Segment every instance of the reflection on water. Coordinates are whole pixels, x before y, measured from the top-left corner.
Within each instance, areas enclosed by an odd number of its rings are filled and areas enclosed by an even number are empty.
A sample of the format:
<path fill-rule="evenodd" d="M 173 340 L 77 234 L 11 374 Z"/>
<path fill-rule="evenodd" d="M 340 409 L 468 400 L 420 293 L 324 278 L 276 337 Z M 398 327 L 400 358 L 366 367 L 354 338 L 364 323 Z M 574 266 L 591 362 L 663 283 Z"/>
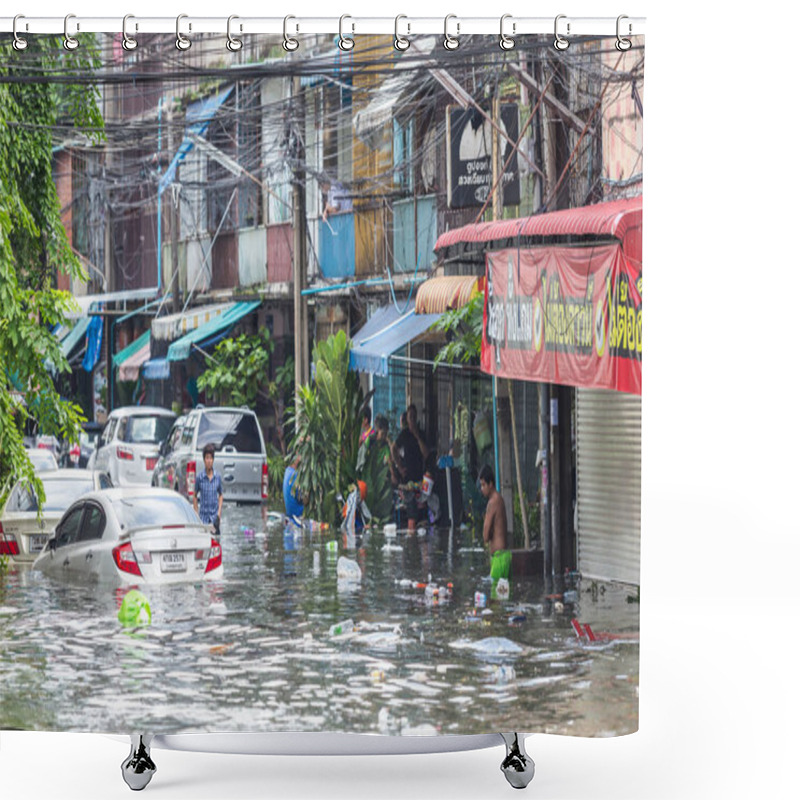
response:
<path fill-rule="evenodd" d="M 134 633 L 125 633 L 116 618 L 123 591 L 104 586 L 60 583 L 25 569 L 7 575 L 0 596 L 0 728 L 113 732 L 281 731 L 290 730 L 398 734 L 467 734 L 511 730 L 615 736 L 638 728 L 638 604 L 627 603 L 627 590 L 609 588 L 592 594 L 588 586 L 562 598 L 548 597 L 540 581 L 515 580 L 509 602 L 489 601 L 486 611 L 473 609 L 476 590 L 489 595 L 488 558 L 472 532 L 411 534 L 388 539 L 381 533 L 366 534 L 351 542 L 269 523 L 265 510 L 250 507 L 227 507 L 221 527 L 225 578 L 217 583 L 185 586 L 141 587 L 151 603 L 152 625 Z M 596 633 L 628 634 L 628 638 L 578 641 L 569 620 L 576 616 Z M 357 563 L 361 581 L 339 576 L 342 570 L 353 572 Z"/>

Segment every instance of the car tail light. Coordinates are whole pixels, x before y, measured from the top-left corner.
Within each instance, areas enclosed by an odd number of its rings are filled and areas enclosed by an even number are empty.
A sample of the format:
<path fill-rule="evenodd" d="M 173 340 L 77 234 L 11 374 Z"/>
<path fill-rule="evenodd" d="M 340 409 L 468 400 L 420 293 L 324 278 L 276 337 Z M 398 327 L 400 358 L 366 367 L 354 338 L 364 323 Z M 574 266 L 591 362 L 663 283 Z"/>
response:
<path fill-rule="evenodd" d="M 134 457 L 133 452 L 121 447 L 117 447 L 116 450 L 117 458 L 121 460 L 133 461 Z"/>
<path fill-rule="evenodd" d="M 130 542 L 112 549 L 112 553 L 116 567 L 123 572 L 138 576 L 142 576 L 136 557 Z"/>
<path fill-rule="evenodd" d="M 79 445 L 76 445 L 71 448 L 69 452 L 69 456 L 71 463 L 78 463 L 80 459 L 80 455 L 81 451 Z"/>
<path fill-rule="evenodd" d="M 0 555 L 13 556 L 19 555 L 19 546 L 14 535 L 12 534 L 4 534 L 3 531 L 2 524 L 0 524 Z"/>
<path fill-rule="evenodd" d="M 195 492 L 196 468 L 196 461 L 189 461 L 186 468 L 186 472 L 187 494 L 190 496 L 194 496 Z"/>
<path fill-rule="evenodd" d="M 268 495 L 268 466 L 266 462 L 262 464 L 261 494 L 262 499 L 267 499 Z"/>
<path fill-rule="evenodd" d="M 208 563 L 205 572 L 207 573 L 221 566 L 222 562 L 222 552 L 220 543 L 216 539 L 212 538 Z"/>

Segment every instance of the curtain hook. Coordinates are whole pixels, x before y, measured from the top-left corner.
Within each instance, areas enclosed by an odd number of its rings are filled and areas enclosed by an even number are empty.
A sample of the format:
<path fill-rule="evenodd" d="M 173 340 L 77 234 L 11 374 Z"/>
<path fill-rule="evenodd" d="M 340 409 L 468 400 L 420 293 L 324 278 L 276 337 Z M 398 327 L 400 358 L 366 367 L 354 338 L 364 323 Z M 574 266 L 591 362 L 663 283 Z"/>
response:
<path fill-rule="evenodd" d="M 510 14 L 504 14 L 500 20 L 500 32 L 499 47 L 503 50 L 507 51 L 513 49 L 515 46 L 515 40 L 504 33 L 504 24 L 505 20 L 513 16 Z M 516 33 L 516 23 L 512 21 L 512 34 Z"/>
<path fill-rule="evenodd" d="M 127 21 L 135 16 L 131 14 L 128 14 L 123 17 L 122 28 L 122 37 L 123 37 L 121 45 L 127 51 L 131 51 L 137 48 L 138 44 L 137 40 L 129 36 L 127 32 Z M 138 25 L 136 27 L 138 30 Z"/>
<path fill-rule="evenodd" d="M 448 27 L 449 20 L 456 18 L 456 14 L 449 14 L 445 17 L 444 24 L 444 34 L 443 45 L 446 49 L 451 51 L 457 49 L 460 43 L 457 37 L 460 30 L 460 22 L 456 21 L 456 36 L 454 37 L 449 34 Z"/>
<path fill-rule="evenodd" d="M 395 29 L 394 48 L 400 52 L 407 50 L 410 45 L 410 41 L 406 38 L 401 36 L 399 33 L 399 21 L 402 19 L 407 19 L 407 15 L 398 15 L 395 20 Z M 410 34 L 410 24 L 407 23 L 408 34 Z"/>
<path fill-rule="evenodd" d="M 554 46 L 556 50 L 563 51 L 569 47 L 569 41 L 560 35 L 558 28 L 559 20 L 568 18 L 563 13 L 556 16 L 554 25 L 555 33 L 555 37 Z M 568 21 L 567 26 L 567 36 L 570 32 L 570 24 Z"/>
<path fill-rule="evenodd" d="M 227 39 L 226 46 L 229 51 L 233 52 L 237 52 L 242 49 L 243 44 L 242 40 L 233 37 L 231 31 L 231 25 L 232 21 L 239 18 L 238 16 L 232 15 L 228 17 L 227 30 Z"/>
<path fill-rule="evenodd" d="M 176 19 L 176 48 L 181 51 L 187 51 L 191 46 L 191 40 L 182 34 L 180 28 L 181 20 L 189 17 L 187 14 L 179 14 Z M 191 24 L 190 29 L 191 31 Z"/>
<path fill-rule="evenodd" d="M 17 28 L 18 20 L 25 19 L 24 15 L 18 14 L 13 19 L 13 40 L 12 45 L 16 51 L 24 51 L 28 46 L 28 41 L 18 35 Z M 27 29 L 27 22 L 26 24 L 26 31 Z"/>
<path fill-rule="evenodd" d="M 352 19 L 351 15 L 341 15 L 339 22 L 339 40 L 338 45 L 341 50 L 346 51 L 352 50 L 355 44 L 354 38 L 344 37 L 343 30 L 343 24 L 345 19 Z M 351 25 L 351 30 L 354 31 L 354 24 Z"/>
<path fill-rule="evenodd" d="M 618 50 L 623 52 L 629 50 L 632 46 L 631 40 L 626 38 L 622 38 L 620 32 L 620 24 L 622 19 L 628 19 L 627 15 L 620 15 L 617 19 L 616 32 L 617 40 L 615 45 Z M 631 25 L 629 22 L 628 27 L 628 32 L 631 33 Z"/>
<path fill-rule="evenodd" d="M 288 36 L 288 21 L 296 19 L 294 16 L 289 15 L 284 18 L 283 33 L 284 38 L 283 45 L 284 50 L 288 52 L 292 52 L 298 49 L 299 45 L 299 40 Z"/>
<path fill-rule="evenodd" d="M 79 47 L 79 41 L 70 35 L 68 29 L 70 19 L 74 19 L 77 15 L 73 14 L 66 14 L 64 22 L 64 36 L 63 45 L 66 50 L 73 51 Z M 76 24 L 76 31 L 79 27 Z"/>

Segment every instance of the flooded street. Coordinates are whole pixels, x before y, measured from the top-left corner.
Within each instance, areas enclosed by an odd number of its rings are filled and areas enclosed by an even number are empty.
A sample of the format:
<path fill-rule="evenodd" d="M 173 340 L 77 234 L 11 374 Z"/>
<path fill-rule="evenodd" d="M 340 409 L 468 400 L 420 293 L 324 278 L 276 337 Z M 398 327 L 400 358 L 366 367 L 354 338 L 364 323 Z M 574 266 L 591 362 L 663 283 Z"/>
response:
<path fill-rule="evenodd" d="M 638 603 L 628 602 L 628 589 L 583 585 L 559 598 L 547 597 L 541 581 L 513 581 L 510 601 L 488 600 L 488 613 L 474 612 L 474 592 L 490 593 L 488 557 L 472 532 L 383 535 L 366 533 L 352 550 L 345 549 L 339 536 L 337 553 L 325 546 L 335 537 L 268 524 L 261 508 L 225 506 L 222 523 L 224 578 L 219 582 L 186 586 L 141 586 L 153 609 L 151 626 L 126 633 L 116 616 L 124 591 L 101 585 L 56 582 L 26 568 L 8 573 L 0 589 L 0 728 L 121 733 L 151 731 L 159 733 L 290 730 L 396 734 L 467 734 L 516 729 L 568 734 L 617 735 L 635 731 L 638 717 Z M 336 577 L 340 555 L 357 561 L 364 575 L 360 583 L 344 583 Z M 570 619 L 590 624 L 598 641 L 577 640 Z M 434 596 L 427 583 L 452 587 L 452 595 Z"/>

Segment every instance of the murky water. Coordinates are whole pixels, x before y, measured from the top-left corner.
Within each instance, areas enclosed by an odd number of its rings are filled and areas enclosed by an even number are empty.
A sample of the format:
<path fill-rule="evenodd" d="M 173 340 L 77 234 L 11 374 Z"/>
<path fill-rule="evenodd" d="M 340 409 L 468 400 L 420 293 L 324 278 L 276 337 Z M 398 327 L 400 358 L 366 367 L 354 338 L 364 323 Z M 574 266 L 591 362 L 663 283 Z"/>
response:
<path fill-rule="evenodd" d="M 0 584 L 0 728 L 111 732 L 153 731 L 157 733 L 290 730 L 404 734 L 466 734 L 511 730 L 603 736 L 629 733 L 638 727 L 638 604 L 628 602 L 625 589 L 580 587 L 560 600 L 546 597 L 540 581 L 515 580 L 509 602 L 488 601 L 489 614 L 472 614 L 476 590 L 489 594 L 488 559 L 472 532 L 411 534 L 387 540 L 380 532 L 359 538 L 356 549 L 330 553 L 324 544 L 335 537 L 266 525 L 266 513 L 251 507 L 227 507 L 221 528 L 225 579 L 211 584 L 171 587 L 141 587 L 152 605 L 152 625 L 133 634 L 123 631 L 116 617 L 123 592 L 105 586 L 60 583 L 26 569 L 11 572 Z M 591 625 L 594 633 L 628 634 L 628 638 L 579 642 L 569 620 L 574 617 Z M 357 561 L 364 575 L 360 584 L 337 579 L 339 555 Z M 450 598 L 435 598 L 407 582 L 426 583 L 453 586 Z M 354 631 L 331 636 L 331 626 L 351 619 Z"/>

